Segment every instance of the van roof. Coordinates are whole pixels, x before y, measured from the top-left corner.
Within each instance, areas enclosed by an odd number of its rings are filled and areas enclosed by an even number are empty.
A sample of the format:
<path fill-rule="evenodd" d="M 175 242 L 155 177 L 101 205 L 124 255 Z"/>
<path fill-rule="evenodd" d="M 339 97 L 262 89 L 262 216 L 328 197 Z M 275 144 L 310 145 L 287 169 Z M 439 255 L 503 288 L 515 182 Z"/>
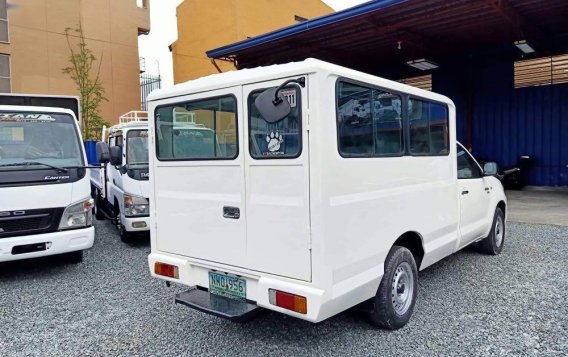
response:
<path fill-rule="evenodd" d="M 182 83 L 169 87 L 153 91 L 147 98 L 148 102 L 163 99 L 242 85 L 249 84 L 300 75 L 318 72 L 332 74 L 380 86 L 384 86 L 421 97 L 430 98 L 437 101 L 447 103 L 453 106 L 453 102 L 448 98 L 442 95 L 372 75 L 312 58 L 309 58 L 303 61 L 260 67 L 249 69 L 236 70 L 210 75 Z"/>

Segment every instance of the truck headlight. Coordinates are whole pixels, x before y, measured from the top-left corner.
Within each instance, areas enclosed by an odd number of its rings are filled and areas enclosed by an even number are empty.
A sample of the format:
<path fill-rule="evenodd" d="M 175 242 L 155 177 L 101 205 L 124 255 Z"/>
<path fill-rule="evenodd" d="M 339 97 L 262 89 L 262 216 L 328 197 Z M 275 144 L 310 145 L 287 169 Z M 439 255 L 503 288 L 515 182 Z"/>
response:
<path fill-rule="evenodd" d="M 92 209 L 95 201 L 91 198 L 89 198 L 70 205 L 65 209 L 60 222 L 59 228 L 60 230 L 92 226 Z"/>
<path fill-rule="evenodd" d="M 148 199 L 143 197 L 128 194 L 124 194 L 124 213 L 126 217 L 139 216 L 149 216 L 149 203 Z"/>

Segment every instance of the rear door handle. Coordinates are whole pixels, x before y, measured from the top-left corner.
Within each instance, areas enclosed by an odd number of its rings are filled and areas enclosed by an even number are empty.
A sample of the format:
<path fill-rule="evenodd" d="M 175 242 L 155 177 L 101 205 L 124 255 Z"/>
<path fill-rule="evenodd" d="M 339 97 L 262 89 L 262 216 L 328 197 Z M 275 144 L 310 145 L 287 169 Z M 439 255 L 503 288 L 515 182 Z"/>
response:
<path fill-rule="evenodd" d="M 467 190 L 462 190 L 461 194 L 464 195 L 470 194 L 469 193 L 469 191 Z"/>
<path fill-rule="evenodd" d="M 224 218 L 233 219 L 239 219 L 240 217 L 240 210 L 238 207 L 224 206 L 223 209 L 223 216 Z"/>

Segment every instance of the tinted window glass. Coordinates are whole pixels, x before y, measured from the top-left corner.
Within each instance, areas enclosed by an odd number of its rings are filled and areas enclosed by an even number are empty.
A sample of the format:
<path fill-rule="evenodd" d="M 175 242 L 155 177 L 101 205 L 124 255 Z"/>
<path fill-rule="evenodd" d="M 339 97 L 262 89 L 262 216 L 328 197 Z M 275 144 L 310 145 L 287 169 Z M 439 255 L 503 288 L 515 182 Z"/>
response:
<path fill-rule="evenodd" d="M 180 103 L 156 108 L 156 135 L 157 155 L 159 159 L 195 160 L 200 159 L 231 159 L 236 157 L 238 153 L 237 134 L 237 118 L 236 99 L 231 96 L 227 96 Z"/>
<path fill-rule="evenodd" d="M 362 156 L 380 156 L 401 154 L 403 150 L 403 136 L 401 112 L 401 96 L 381 90 L 344 82 L 339 82 L 337 92 L 337 123 L 339 146 L 339 152 L 345 157 Z"/>
<path fill-rule="evenodd" d="M 127 152 L 126 154 L 127 164 L 132 165 L 148 165 L 148 134 L 147 130 L 130 130 L 127 134 Z"/>
<path fill-rule="evenodd" d="M 73 117 L 65 114 L 9 112 L 0 112 L 0 165 L 6 165 L 25 162 L 39 162 L 59 166 L 83 166 L 83 151 Z"/>
<path fill-rule="evenodd" d="M 280 121 L 273 123 L 268 123 L 260 114 L 256 108 L 254 101 L 263 91 L 258 91 L 251 94 L 248 99 L 249 115 L 249 149 L 252 157 L 258 159 L 283 158 L 293 158 L 299 156 L 301 152 L 301 102 L 300 104 L 301 93 L 299 87 L 285 87 L 281 92 L 291 105 L 291 111 L 289 115 Z"/>
<path fill-rule="evenodd" d="M 469 179 L 478 178 L 482 177 L 480 168 L 473 159 L 463 148 L 458 145 L 457 148 L 457 159 L 458 179 Z"/>
<path fill-rule="evenodd" d="M 408 103 L 408 116 L 410 132 L 410 152 L 414 154 L 439 155 L 447 155 L 449 152 L 449 127 L 448 110 L 446 106 L 439 104 L 416 99 L 410 99 Z"/>

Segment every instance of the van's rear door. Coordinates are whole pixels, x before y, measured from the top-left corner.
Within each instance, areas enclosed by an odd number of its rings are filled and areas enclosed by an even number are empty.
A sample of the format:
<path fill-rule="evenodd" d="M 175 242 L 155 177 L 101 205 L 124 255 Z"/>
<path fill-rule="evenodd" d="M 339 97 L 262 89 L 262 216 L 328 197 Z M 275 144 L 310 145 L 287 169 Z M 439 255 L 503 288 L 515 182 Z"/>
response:
<path fill-rule="evenodd" d="M 245 196 L 243 142 L 243 115 L 240 101 L 242 90 L 241 86 L 237 87 L 174 98 L 155 109 L 156 130 L 155 135 L 157 160 L 154 173 L 155 205 L 157 229 L 157 248 L 162 251 L 241 267 L 246 267 L 246 243 Z"/>
<path fill-rule="evenodd" d="M 245 122 L 245 144 L 244 151 L 246 185 L 247 265 L 252 269 L 273 274 L 307 281 L 311 280 L 310 220 L 309 199 L 309 141 L 307 128 L 308 98 L 307 84 L 304 88 L 292 83 L 281 91 L 291 104 L 292 111 L 286 118 L 275 123 L 267 123 L 258 112 L 254 104 L 256 97 L 265 89 L 278 86 L 290 77 L 278 80 L 243 86 L 243 99 Z M 308 76 L 304 76 L 307 83 Z"/>

